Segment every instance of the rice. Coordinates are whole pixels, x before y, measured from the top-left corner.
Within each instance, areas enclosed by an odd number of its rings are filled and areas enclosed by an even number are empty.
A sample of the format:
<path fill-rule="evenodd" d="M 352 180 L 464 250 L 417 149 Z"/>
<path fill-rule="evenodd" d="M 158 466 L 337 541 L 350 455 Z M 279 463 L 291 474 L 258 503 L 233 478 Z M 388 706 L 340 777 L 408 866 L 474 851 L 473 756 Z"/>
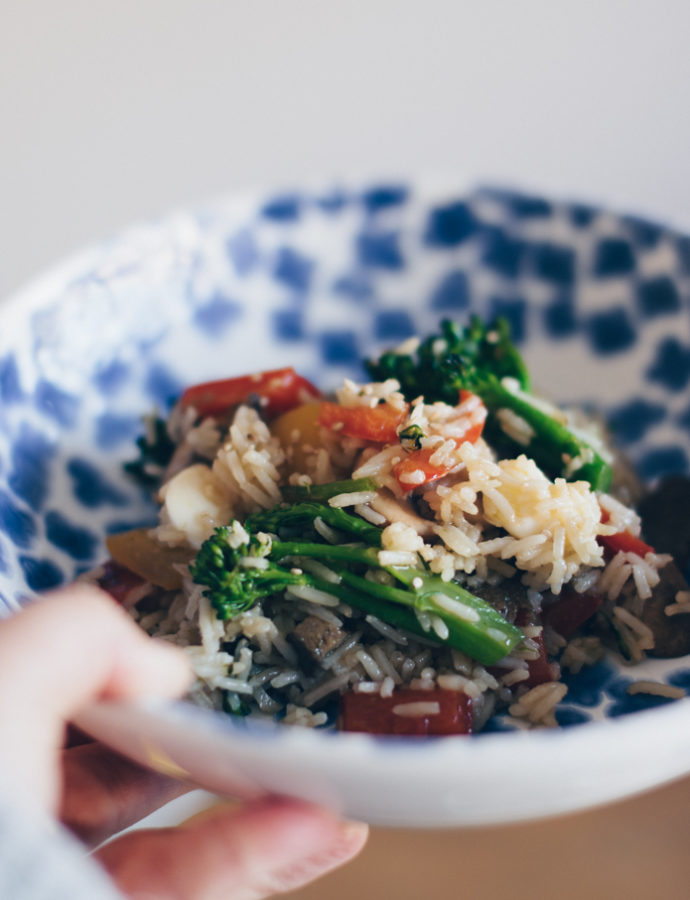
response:
<path fill-rule="evenodd" d="M 538 685 L 521 696 L 517 703 L 512 704 L 509 708 L 510 714 L 517 718 L 527 718 L 532 724 L 547 727 L 553 727 L 557 724 L 555 717 L 555 709 L 558 703 L 563 699 L 567 692 L 566 684 L 550 682 Z"/>
<path fill-rule="evenodd" d="M 392 710 L 393 714 L 403 717 L 416 718 L 438 715 L 440 714 L 440 704 L 435 701 L 419 701 L 417 702 L 402 703 L 394 706 Z"/>
<path fill-rule="evenodd" d="M 629 685 L 626 690 L 628 694 L 633 695 L 643 693 L 674 699 L 679 699 L 685 697 L 686 693 L 682 688 L 656 682 L 640 680 Z"/>
<path fill-rule="evenodd" d="M 340 508 L 367 504 L 376 497 L 376 491 L 360 491 L 358 492 L 342 493 L 329 498 L 328 502 L 331 507 Z"/>
<path fill-rule="evenodd" d="M 672 616 L 684 614 L 690 614 L 690 591 L 677 591 L 674 602 L 666 606 L 664 610 L 666 616 Z"/>
<path fill-rule="evenodd" d="M 286 593 L 297 598 L 307 600 L 311 603 L 334 607 L 339 605 L 339 599 L 333 595 L 308 585 L 289 585 L 286 589 Z"/>

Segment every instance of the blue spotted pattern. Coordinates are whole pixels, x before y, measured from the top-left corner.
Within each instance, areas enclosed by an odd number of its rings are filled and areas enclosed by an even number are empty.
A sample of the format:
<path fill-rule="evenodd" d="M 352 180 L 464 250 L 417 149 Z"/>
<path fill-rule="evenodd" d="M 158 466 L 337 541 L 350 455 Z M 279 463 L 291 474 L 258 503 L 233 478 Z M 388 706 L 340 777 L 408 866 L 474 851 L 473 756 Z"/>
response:
<path fill-rule="evenodd" d="M 310 285 L 314 263 L 303 254 L 289 247 L 283 247 L 278 251 L 273 272 L 275 278 L 286 286 L 299 293 L 308 291 Z"/>
<path fill-rule="evenodd" d="M 0 360 L 0 400 L 5 404 L 10 404 L 21 400 L 23 396 L 16 359 L 13 354 L 9 354 Z"/>
<path fill-rule="evenodd" d="M 431 295 L 430 302 L 432 309 L 437 310 L 445 315 L 458 314 L 467 309 L 470 303 L 468 277 L 463 271 L 452 271 L 444 276 Z"/>
<path fill-rule="evenodd" d="M 595 276 L 601 278 L 605 277 L 627 275 L 635 270 L 635 251 L 629 240 L 609 238 L 600 241 L 596 248 L 593 268 Z"/>
<path fill-rule="evenodd" d="M 0 529 L 17 548 L 27 548 L 31 545 L 36 532 L 35 520 L 32 514 L 19 507 L 18 502 L 6 491 L 0 490 Z"/>
<path fill-rule="evenodd" d="M 46 381 L 41 381 L 37 386 L 35 396 L 35 403 L 39 410 L 56 421 L 60 425 L 65 428 L 71 427 L 75 422 L 78 411 L 79 402 L 77 397 L 61 389 L 53 383 Z"/>
<path fill-rule="evenodd" d="M 430 245 L 449 248 L 458 246 L 474 235 L 478 229 L 478 222 L 472 209 L 467 203 L 460 201 L 432 210 L 429 216 L 426 237 L 427 241 Z"/>
<path fill-rule="evenodd" d="M 75 560 L 88 560 L 93 558 L 97 547 L 97 539 L 89 529 L 71 523 L 58 511 L 50 510 L 45 517 L 46 538 L 55 546 L 69 554 Z"/>
<path fill-rule="evenodd" d="M 155 511 L 146 495 L 127 481 L 120 464 L 131 456 L 141 416 L 155 405 L 162 412 L 187 382 L 292 363 L 317 383 L 332 385 L 345 374 L 362 378 L 361 358 L 386 345 L 433 330 L 441 317 L 505 315 L 533 370 L 535 384 L 586 403 L 601 412 L 644 479 L 689 470 L 690 340 L 688 329 L 690 238 L 636 217 L 614 215 L 591 206 L 497 188 L 429 193 L 412 182 L 391 182 L 285 191 L 238 204 L 231 200 L 187 215 L 187 229 L 177 220 L 156 223 L 103 245 L 60 280 L 47 280 L 7 330 L 0 327 L 0 606 L 15 607 L 25 595 L 58 585 L 104 557 L 104 535 L 155 522 Z M 612 656 L 595 667 L 565 676 L 569 691 L 557 714 L 560 724 L 570 726 L 601 716 L 622 716 L 666 701 L 626 692 L 631 674 Z M 690 662 L 670 660 L 662 678 L 690 691 Z M 118 308 L 117 328 L 106 328 L 94 342 L 94 322 L 110 321 Z M 496 715 L 486 731 L 511 731 L 515 726 Z M 163 248 L 152 262 L 149 247 Z M 563 356 L 564 371 L 553 365 Z"/>
<path fill-rule="evenodd" d="M 574 300 L 572 294 L 561 294 L 548 305 L 544 311 L 544 322 L 546 330 L 549 336 L 556 340 L 572 336 L 576 331 L 578 325 L 576 317 Z"/>
<path fill-rule="evenodd" d="M 649 316 L 653 316 L 676 313 L 680 309 L 681 301 L 677 288 L 673 280 L 667 276 L 663 276 L 643 281 L 639 287 L 639 301 L 642 312 Z"/>
<path fill-rule="evenodd" d="M 141 429 L 141 418 L 136 416 L 112 413 L 104 413 L 95 420 L 95 441 L 98 447 L 103 450 L 110 450 L 120 445 L 126 444 L 131 447 L 133 441 Z"/>
<path fill-rule="evenodd" d="M 242 316 L 242 308 L 240 304 L 221 296 L 215 296 L 197 309 L 194 318 L 194 323 L 212 339 L 221 339 L 225 337 L 229 325 Z"/>
<path fill-rule="evenodd" d="M 127 383 L 130 377 L 130 367 L 121 360 L 115 359 L 105 361 L 102 367 L 95 370 L 92 379 L 93 385 L 102 393 L 107 396 L 114 394 Z"/>
<path fill-rule="evenodd" d="M 64 582 L 64 575 L 59 566 L 47 558 L 36 558 L 28 556 L 19 556 L 19 562 L 28 589 L 38 592 L 57 587 Z"/>
<path fill-rule="evenodd" d="M 105 505 L 124 506 L 128 499 L 125 493 L 113 485 L 105 475 L 92 462 L 79 458 L 73 458 L 67 462 L 66 470 L 73 480 L 73 488 L 74 497 L 86 508 L 97 508 Z"/>
<path fill-rule="evenodd" d="M 357 252 L 360 264 L 365 266 L 396 270 L 404 268 L 404 260 L 399 245 L 399 235 L 395 232 L 389 231 L 387 232 L 366 232 L 360 235 L 357 240 Z"/>
<path fill-rule="evenodd" d="M 615 353 L 627 350 L 636 342 L 637 335 L 628 313 L 623 307 L 615 307 L 607 311 L 598 313 L 591 316 L 587 324 L 591 341 L 595 351 L 601 354 Z"/>
<path fill-rule="evenodd" d="M 674 337 L 668 337 L 659 344 L 654 362 L 648 371 L 649 379 L 657 382 L 672 391 L 681 391 L 686 388 L 690 379 L 690 349 Z"/>
<path fill-rule="evenodd" d="M 631 443 L 641 438 L 649 428 L 661 422 L 666 417 L 666 408 L 660 404 L 651 402 L 643 398 L 634 398 L 627 403 L 611 412 L 609 416 L 609 424 L 617 439 L 625 443 Z"/>
<path fill-rule="evenodd" d="M 23 422 L 10 452 L 10 469 L 7 476 L 7 484 L 17 497 L 26 502 L 31 509 L 41 510 L 49 489 L 50 461 L 54 453 L 54 446 L 44 433 Z"/>

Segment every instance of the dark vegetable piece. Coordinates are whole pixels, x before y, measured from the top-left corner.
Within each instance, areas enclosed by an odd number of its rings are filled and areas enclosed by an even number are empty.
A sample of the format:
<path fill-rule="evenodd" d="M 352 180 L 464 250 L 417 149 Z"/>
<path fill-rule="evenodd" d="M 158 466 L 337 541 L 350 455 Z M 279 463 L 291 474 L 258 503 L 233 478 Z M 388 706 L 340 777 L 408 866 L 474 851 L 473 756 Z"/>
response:
<path fill-rule="evenodd" d="M 441 323 L 441 334 L 430 337 L 420 345 L 415 355 L 405 355 L 389 352 L 365 365 L 375 379 L 397 378 L 408 401 L 422 394 L 426 402 L 443 401 L 455 406 L 461 390 L 468 390 L 480 395 L 489 412 L 485 430 L 486 439 L 503 455 L 512 456 L 525 452 L 551 477 L 566 476 L 571 480 L 587 480 L 594 489 L 607 490 L 613 473 L 610 466 L 588 443 L 532 402 L 526 366 L 510 340 L 508 323 L 501 318 L 487 327 L 475 316 L 464 329 L 447 320 Z M 522 444 L 506 432 L 499 416 L 500 410 L 507 410 L 522 419 L 532 431 L 532 437 Z M 518 391 L 510 390 L 501 380 L 506 377 L 514 378 L 519 387 Z M 580 458 L 583 464 L 571 473 L 568 463 Z"/>
<path fill-rule="evenodd" d="M 527 680 L 519 683 L 529 688 L 555 680 L 554 672 L 549 662 L 544 640 L 543 632 L 536 637 L 531 639 L 536 645 L 539 654 L 536 659 L 527 660 L 528 676 Z M 522 627 L 541 624 L 540 617 L 535 613 L 523 607 L 518 611 L 517 622 Z"/>
<path fill-rule="evenodd" d="M 378 694 L 370 694 L 352 691 L 342 695 L 339 726 L 341 730 L 373 734 L 419 736 L 467 735 L 473 732 L 472 700 L 465 693 L 441 689 L 425 690 L 401 688 L 394 691 L 391 697 L 382 697 Z M 415 711 L 411 704 L 438 704 L 438 712 L 433 714 L 414 715 L 404 714 Z"/>
<path fill-rule="evenodd" d="M 175 447 L 167 432 L 165 420 L 156 416 L 151 422 L 151 438 L 146 434 L 136 438 L 136 444 L 139 450 L 139 458 L 124 464 L 123 469 L 141 484 L 149 489 L 155 487 L 160 483 L 162 473 L 172 458 Z M 155 474 L 157 469 L 161 474 Z"/>
<path fill-rule="evenodd" d="M 683 656 L 690 653 L 690 614 L 686 613 L 672 616 L 666 615 L 665 608 L 674 602 L 677 592 L 690 590 L 687 582 L 674 562 L 670 562 L 659 570 L 660 582 L 652 591 L 652 597 L 645 602 L 640 618 L 653 631 L 655 644 L 654 649 L 647 651 L 649 655 L 667 658 Z"/>
<path fill-rule="evenodd" d="M 138 575 L 143 579 L 167 590 L 176 590 L 182 588 L 182 576 L 175 566 L 189 564 L 195 552 L 186 546 L 175 547 L 162 544 L 151 534 L 151 529 L 141 528 L 111 535 L 106 538 L 106 545 L 114 560 Z"/>
<path fill-rule="evenodd" d="M 293 643 L 297 643 L 303 649 L 317 662 L 321 663 L 327 654 L 339 646 L 346 637 L 345 632 L 339 627 L 316 617 L 309 615 L 294 628 L 292 635 Z"/>
<path fill-rule="evenodd" d="M 563 637 L 569 637 L 583 624 L 591 618 L 602 603 L 602 597 L 592 591 L 579 593 L 565 587 L 555 601 L 544 606 L 542 613 L 542 621 Z"/>
<path fill-rule="evenodd" d="M 140 587 L 145 584 L 145 580 L 135 573 L 113 560 L 109 560 L 103 564 L 101 573 L 96 580 L 97 585 L 119 603 L 124 604 L 128 594 L 134 589 Z"/>
<path fill-rule="evenodd" d="M 666 478 L 639 502 L 638 511 L 642 519 L 644 537 L 656 548 L 657 552 L 671 554 L 680 568 L 684 571 L 690 562 L 690 478 L 680 475 L 674 475 Z"/>

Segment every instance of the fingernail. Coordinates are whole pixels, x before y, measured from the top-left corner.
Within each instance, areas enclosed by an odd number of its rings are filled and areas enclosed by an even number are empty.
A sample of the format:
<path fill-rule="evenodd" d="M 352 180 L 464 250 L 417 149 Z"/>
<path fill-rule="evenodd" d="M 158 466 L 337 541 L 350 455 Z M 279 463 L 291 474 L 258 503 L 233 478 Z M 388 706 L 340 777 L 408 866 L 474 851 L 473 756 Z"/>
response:
<path fill-rule="evenodd" d="M 363 842 L 368 835 L 369 827 L 365 823 L 347 820 L 342 823 L 341 830 L 342 839 L 347 843 Z"/>
<path fill-rule="evenodd" d="M 354 858 L 364 846 L 369 832 L 367 824 L 347 821 L 340 826 L 337 837 L 327 849 L 305 858 L 273 875 L 273 890 L 282 891 L 295 890 L 328 873 Z"/>

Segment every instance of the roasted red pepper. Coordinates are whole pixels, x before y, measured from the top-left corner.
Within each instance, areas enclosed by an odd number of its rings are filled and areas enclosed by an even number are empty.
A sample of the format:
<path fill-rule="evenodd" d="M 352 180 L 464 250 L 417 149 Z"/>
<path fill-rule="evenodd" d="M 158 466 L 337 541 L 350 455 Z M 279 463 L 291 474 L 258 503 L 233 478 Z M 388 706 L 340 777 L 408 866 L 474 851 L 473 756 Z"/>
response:
<path fill-rule="evenodd" d="M 545 606 L 542 612 L 542 619 L 545 625 L 548 625 L 565 638 L 572 634 L 594 614 L 601 604 L 603 597 L 591 591 L 580 593 L 565 588 L 559 597 L 552 603 Z"/>
<path fill-rule="evenodd" d="M 611 535 L 599 535 L 598 541 L 604 548 L 607 559 L 611 558 L 618 552 L 631 552 L 643 557 L 648 553 L 655 553 L 654 548 L 644 542 L 639 538 L 626 531 L 622 531 Z M 601 509 L 600 521 L 605 524 L 610 521 L 610 513 L 605 509 Z"/>
<path fill-rule="evenodd" d="M 427 735 L 455 735 L 472 733 L 472 700 L 465 693 L 437 688 L 432 690 L 402 688 L 394 690 L 392 697 L 383 697 L 379 694 L 370 694 L 351 691 L 341 697 L 341 710 L 340 729 L 345 731 L 360 732 L 373 734 L 422 736 Z M 438 712 L 433 714 L 409 715 L 404 714 L 416 711 L 409 704 L 437 704 Z"/>
<path fill-rule="evenodd" d="M 194 407 L 200 417 L 222 414 L 242 403 L 248 402 L 255 396 L 259 398 L 262 413 L 269 418 L 280 414 L 322 395 L 320 391 L 306 379 L 296 373 L 291 366 L 281 369 L 273 370 L 221 380 L 203 383 L 187 388 L 182 395 L 180 402 L 183 407 Z"/>
<path fill-rule="evenodd" d="M 413 451 L 393 467 L 393 471 L 398 482 L 403 491 L 408 492 L 423 485 L 431 483 L 445 476 L 451 469 L 447 466 L 430 464 L 430 459 L 436 448 L 426 448 Z M 480 437 L 483 427 L 483 422 L 470 426 L 463 436 L 454 438 L 456 447 L 460 447 L 462 443 L 467 442 L 473 443 Z M 422 472 L 423 478 L 412 482 L 408 480 L 416 472 Z"/>
<path fill-rule="evenodd" d="M 639 538 L 626 531 L 622 531 L 611 535 L 600 535 L 598 538 L 599 543 L 604 547 L 609 557 L 614 555 L 619 552 L 630 552 L 638 555 L 643 558 L 648 553 L 654 553 L 654 548 L 644 542 Z"/>
<path fill-rule="evenodd" d="M 332 402 L 323 402 L 317 419 L 320 425 L 348 436 L 379 443 L 393 443 L 398 440 L 397 430 L 407 415 L 407 408 L 399 410 L 386 403 L 371 408 L 366 406 L 344 407 Z"/>
<path fill-rule="evenodd" d="M 144 579 L 124 566 L 113 560 L 109 560 L 102 565 L 103 572 L 97 579 L 98 586 L 113 597 L 118 603 L 123 604 L 128 594 L 135 588 L 140 587 L 146 583 Z"/>
<path fill-rule="evenodd" d="M 549 662 L 542 631 L 538 636 L 530 639 L 537 645 L 539 656 L 535 659 L 527 661 L 528 669 L 528 679 L 518 683 L 531 688 L 543 683 L 555 680 L 553 670 Z M 535 624 L 540 624 L 537 614 L 523 608 L 519 610 L 516 619 L 516 624 L 522 628 Z"/>

